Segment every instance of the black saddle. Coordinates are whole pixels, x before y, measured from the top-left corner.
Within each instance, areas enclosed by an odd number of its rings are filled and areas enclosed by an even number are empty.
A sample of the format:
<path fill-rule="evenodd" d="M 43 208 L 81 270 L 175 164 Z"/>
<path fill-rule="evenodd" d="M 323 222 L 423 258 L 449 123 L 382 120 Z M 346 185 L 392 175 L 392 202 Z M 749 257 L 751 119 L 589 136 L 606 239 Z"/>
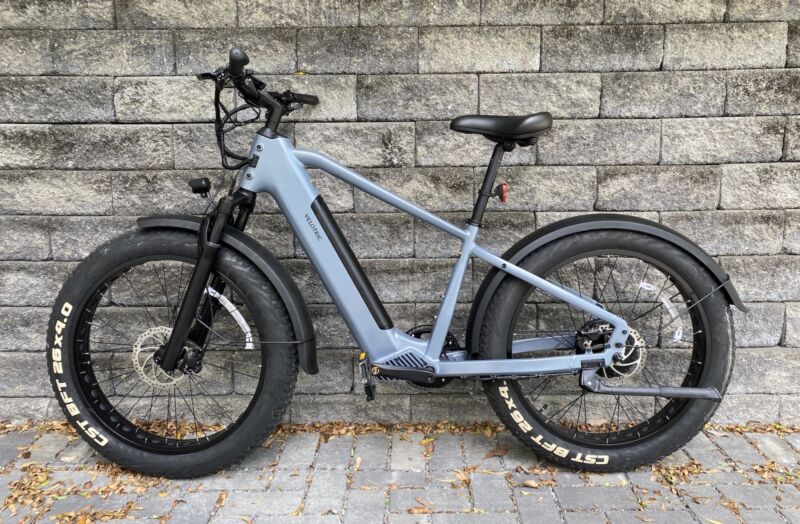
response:
<path fill-rule="evenodd" d="M 458 132 L 472 134 L 480 134 L 496 142 L 507 141 L 530 142 L 552 127 L 552 116 L 547 111 L 533 114 L 520 116 L 467 115 L 457 117 L 450 122 L 450 129 Z"/>

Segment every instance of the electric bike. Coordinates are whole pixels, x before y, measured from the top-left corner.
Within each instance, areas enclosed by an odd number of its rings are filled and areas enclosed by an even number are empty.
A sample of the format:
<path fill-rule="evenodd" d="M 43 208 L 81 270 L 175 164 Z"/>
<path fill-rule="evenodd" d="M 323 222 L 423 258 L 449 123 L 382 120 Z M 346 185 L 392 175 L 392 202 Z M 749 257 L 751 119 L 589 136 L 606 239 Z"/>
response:
<path fill-rule="evenodd" d="M 58 296 L 49 325 L 47 359 L 52 386 L 65 415 L 83 438 L 109 459 L 134 471 L 171 477 L 206 475 L 234 462 L 263 441 L 287 413 L 299 368 L 310 375 L 318 372 L 315 328 L 297 284 L 272 252 L 245 231 L 260 193 L 271 195 L 362 351 L 358 364 L 359 379 L 369 402 L 382 381 L 405 381 L 424 388 L 445 387 L 454 378 L 480 381 L 499 420 L 538 456 L 568 467 L 592 471 L 620 471 L 651 463 L 683 446 L 709 422 L 729 383 L 734 353 L 731 307 L 744 308 L 729 277 L 701 248 L 684 236 L 655 222 L 617 214 L 592 214 L 558 221 L 527 234 L 501 256 L 479 245 L 479 234 L 488 202 L 495 197 L 505 202 L 507 186 L 495 182 L 505 152 L 534 145 L 553 123 L 549 112 L 517 116 L 465 115 L 449 123 L 454 132 L 482 135 L 495 145 L 469 220 L 455 225 L 318 152 L 299 148 L 278 127 L 285 115 L 320 101 L 315 95 L 272 91 L 245 66 L 250 62 L 242 49 L 232 48 L 228 65 L 198 77 L 215 83 L 216 135 L 224 168 L 238 172 L 221 198 L 210 200 L 204 216 L 154 216 L 138 219 L 138 229 L 101 245 L 74 270 Z M 460 246 L 433 322 L 405 331 L 396 327 L 307 170 L 322 171 L 460 241 Z M 463 342 L 450 330 L 461 287 L 474 260 L 491 267 L 473 299 Z M 246 155 L 229 150 L 225 134 L 255 121 L 262 122 Z M 191 191 L 207 197 L 212 188 L 208 178 L 191 180 Z M 221 99 L 232 89 L 241 104 L 230 109 Z"/>

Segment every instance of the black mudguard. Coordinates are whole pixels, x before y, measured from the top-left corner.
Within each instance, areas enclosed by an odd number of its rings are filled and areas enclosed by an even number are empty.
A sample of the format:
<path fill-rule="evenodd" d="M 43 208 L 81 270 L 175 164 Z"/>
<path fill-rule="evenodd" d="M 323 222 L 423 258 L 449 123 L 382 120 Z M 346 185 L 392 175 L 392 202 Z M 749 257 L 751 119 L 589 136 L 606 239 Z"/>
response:
<path fill-rule="evenodd" d="M 318 374 L 318 368 L 314 329 L 304 300 L 296 284 L 280 261 L 266 248 L 253 238 L 247 234 L 228 226 L 223 231 L 222 244 L 234 250 L 248 260 L 260 270 L 276 289 L 286 307 L 293 326 L 297 346 L 300 367 L 308 374 Z M 200 229 L 202 221 L 199 217 L 184 215 L 164 215 L 140 218 L 137 222 L 139 229 L 176 229 L 190 231 L 196 234 Z"/>
<path fill-rule="evenodd" d="M 615 214 L 593 214 L 573 217 L 558 221 L 542 228 L 526 236 L 504 253 L 503 258 L 516 264 L 533 252 L 549 243 L 572 234 L 590 231 L 609 230 L 622 230 L 633 231 L 653 236 L 671 243 L 691 255 L 709 270 L 722 288 L 729 303 L 743 311 L 747 311 L 728 276 L 717 263 L 696 244 L 681 234 L 661 224 L 637 217 Z M 477 343 L 482 320 L 491 298 L 502 281 L 507 275 L 496 268 L 492 268 L 483 281 L 477 292 L 471 308 L 466 336 L 466 346 L 471 353 L 477 351 Z"/>

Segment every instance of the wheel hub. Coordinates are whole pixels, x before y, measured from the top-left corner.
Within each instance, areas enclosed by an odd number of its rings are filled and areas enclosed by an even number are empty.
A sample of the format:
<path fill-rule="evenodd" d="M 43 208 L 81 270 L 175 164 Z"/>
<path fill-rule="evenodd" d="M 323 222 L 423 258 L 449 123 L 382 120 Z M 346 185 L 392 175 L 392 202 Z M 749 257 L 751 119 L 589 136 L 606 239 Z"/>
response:
<path fill-rule="evenodd" d="M 633 376 L 641 370 L 645 362 L 646 354 L 646 345 L 644 339 L 637 330 L 629 328 L 629 334 L 624 347 L 615 357 L 612 364 L 599 370 L 598 374 L 605 378 L 624 378 Z M 581 328 L 576 337 L 576 349 L 579 354 L 604 352 L 614 328 L 608 323 L 600 321 L 593 321 Z"/>
<path fill-rule="evenodd" d="M 630 377 L 638 373 L 644 366 L 646 355 L 646 347 L 644 338 L 635 329 L 630 329 L 628 338 L 626 342 L 625 346 L 615 359 L 615 361 L 609 366 L 600 370 L 599 374 L 607 378 L 623 378 Z"/>
<path fill-rule="evenodd" d="M 138 337 L 133 346 L 132 361 L 134 369 L 141 380 L 151 387 L 157 390 L 174 390 L 187 376 L 177 371 L 174 375 L 164 371 L 154 359 L 154 355 L 159 348 L 169 340 L 172 329 L 165 326 L 157 326 L 146 330 Z"/>

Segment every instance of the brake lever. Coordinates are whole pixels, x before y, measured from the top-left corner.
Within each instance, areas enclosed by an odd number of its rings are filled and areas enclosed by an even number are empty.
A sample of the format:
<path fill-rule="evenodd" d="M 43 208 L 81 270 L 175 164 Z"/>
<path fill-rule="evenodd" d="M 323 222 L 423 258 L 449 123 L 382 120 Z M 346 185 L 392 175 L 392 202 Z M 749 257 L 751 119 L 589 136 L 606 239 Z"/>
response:
<path fill-rule="evenodd" d="M 200 80 L 213 80 L 217 81 L 221 79 L 226 75 L 227 71 L 225 67 L 219 67 L 218 69 L 212 72 L 205 72 L 197 74 L 196 78 Z"/>
<path fill-rule="evenodd" d="M 254 86 L 260 91 L 264 89 L 266 87 L 266 83 L 254 76 L 252 76 L 252 71 L 248 71 L 248 73 L 251 74 L 250 78 L 254 81 L 253 82 Z"/>

